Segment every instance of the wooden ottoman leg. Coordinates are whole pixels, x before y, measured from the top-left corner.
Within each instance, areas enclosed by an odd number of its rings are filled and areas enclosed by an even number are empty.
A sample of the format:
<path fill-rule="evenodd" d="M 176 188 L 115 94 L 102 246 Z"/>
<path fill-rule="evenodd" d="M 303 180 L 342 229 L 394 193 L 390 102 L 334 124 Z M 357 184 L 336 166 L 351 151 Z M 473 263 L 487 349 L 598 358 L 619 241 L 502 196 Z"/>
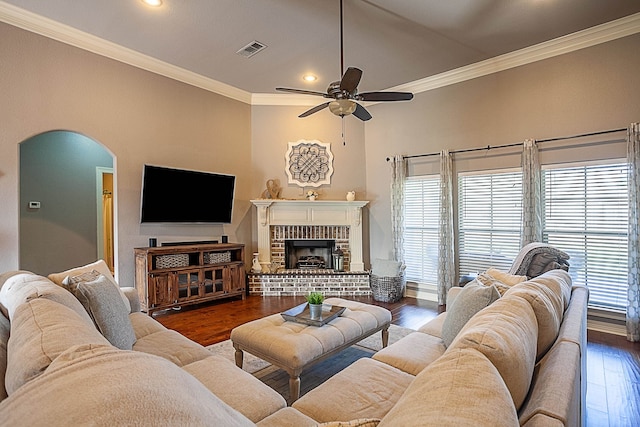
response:
<path fill-rule="evenodd" d="M 242 368 L 243 366 L 243 351 L 238 347 L 234 347 L 236 348 L 235 355 L 235 362 L 237 367 Z"/>
<path fill-rule="evenodd" d="M 290 402 L 291 404 L 297 400 L 300 396 L 300 379 L 299 375 L 290 374 L 290 378 L 289 382 L 290 388 Z"/>
<path fill-rule="evenodd" d="M 389 327 L 388 325 L 381 331 L 382 337 L 382 344 L 383 348 L 386 348 L 388 344 L 389 336 Z"/>

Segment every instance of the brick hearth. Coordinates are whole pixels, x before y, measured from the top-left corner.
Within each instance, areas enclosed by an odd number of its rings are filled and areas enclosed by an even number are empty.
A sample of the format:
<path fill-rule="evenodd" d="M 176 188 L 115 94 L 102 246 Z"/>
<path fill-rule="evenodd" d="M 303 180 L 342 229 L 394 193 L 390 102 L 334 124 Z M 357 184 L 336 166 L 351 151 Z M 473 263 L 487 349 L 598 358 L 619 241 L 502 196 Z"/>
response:
<path fill-rule="evenodd" d="M 293 296 L 306 295 L 311 292 L 321 292 L 326 296 L 360 296 L 371 295 L 368 272 L 336 272 L 329 270 L 291 270 L 280 273 L 267 273 L 249 274 L 249 291 L 251 295 L 272 296 Z"/>

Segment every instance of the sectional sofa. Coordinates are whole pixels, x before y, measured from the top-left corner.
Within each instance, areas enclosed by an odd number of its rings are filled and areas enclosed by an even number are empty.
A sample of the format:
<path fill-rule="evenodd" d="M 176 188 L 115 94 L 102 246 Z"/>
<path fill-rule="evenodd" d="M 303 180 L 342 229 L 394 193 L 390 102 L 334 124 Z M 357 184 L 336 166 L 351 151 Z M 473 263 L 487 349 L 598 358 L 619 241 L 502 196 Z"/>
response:
<path fill-rule="evenodd" d="M 293 403 L 292 407 L 281 410 L 261 421 L 259 426 L 313 426 L 318 422 L 357 420 L 353 425 L 402 426 L 584 426 L 586 386 L 586 313 L 588 290 L 580 286 L 572 287 L 570 276 L 564 270 L 556 269 L 530 279 L 493 271 L 494 276 L 484 273 L 475 281 L 450 293 L 448 310 L 421 328 L 375 354 L 371 359 L 360 359 Z"/>
<path fill-rule="evenodd" d="M 587 288 L 572 287 L 568 273 L 555 269 L 531 280 L 510 275 L 498 278 L 487 274 L 451 293 L 448 311 L 406 337 L 369 358 L 362 358 L 289 406 L 280 395 L 226 359 L 212 355 L 207 349 L 168 329 L 140 311 L 135 291 L 118 287 L 103 263 L 99 263 L 45 277 L 18 271 L 0 274 L 0 375 L 5 387 L 0 387 L 0 420 L 2 425 L 118 425 L 313 426 L 317 425 L 426 426 L 460 425 L 489 426 L 578 426 L 584 420 L 586 325 Z"/>

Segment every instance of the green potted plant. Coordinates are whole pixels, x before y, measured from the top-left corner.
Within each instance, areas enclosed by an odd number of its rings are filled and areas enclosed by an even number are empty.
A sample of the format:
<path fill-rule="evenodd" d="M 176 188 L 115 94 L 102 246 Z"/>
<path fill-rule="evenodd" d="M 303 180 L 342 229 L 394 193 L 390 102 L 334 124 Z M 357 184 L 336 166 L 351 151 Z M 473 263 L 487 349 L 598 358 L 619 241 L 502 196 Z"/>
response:
<path fill-rule="evenodd" d="M 318 292 L 312 292 L 306 296 L 307 301 L 309 305 L 311 319 L 316 319 L 321 318 L 322 308 L 324 297 L 322 293 Z"/>

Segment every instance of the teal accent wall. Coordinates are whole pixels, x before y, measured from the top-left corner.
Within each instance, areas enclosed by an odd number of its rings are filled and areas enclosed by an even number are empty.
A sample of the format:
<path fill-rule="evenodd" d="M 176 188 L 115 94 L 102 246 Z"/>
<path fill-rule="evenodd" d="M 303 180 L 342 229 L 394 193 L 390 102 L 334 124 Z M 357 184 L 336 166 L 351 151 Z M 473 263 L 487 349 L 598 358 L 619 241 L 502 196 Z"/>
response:
<path fill-rule="evenodd" d="M 20 170 L 20 268 L 43 275 L 94 262 L 97 257 L 97 226 L 96 167 L 113 168 L 113 158 L 107 150 L 92 139 L 78 133 L 66 131 L 53 131 L 40 134 L 23 141 L 19 148 Z M 28 208 L 31 201 L 40 202 L 40 209 Z"/>

